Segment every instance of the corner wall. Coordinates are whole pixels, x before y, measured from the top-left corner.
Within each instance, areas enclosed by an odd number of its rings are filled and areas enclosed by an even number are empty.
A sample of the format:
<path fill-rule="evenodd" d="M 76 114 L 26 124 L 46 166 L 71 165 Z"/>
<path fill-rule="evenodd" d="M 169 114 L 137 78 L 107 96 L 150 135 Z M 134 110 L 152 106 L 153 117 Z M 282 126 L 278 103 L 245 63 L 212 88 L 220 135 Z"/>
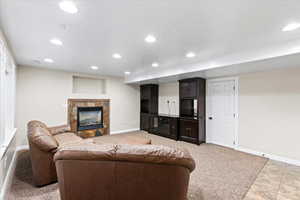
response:
<path fill-rule="evenodd" d="M 93 95 L 87 94 L 72 94 L 72 77 L 75 75 L 90 77 L 92 76 L 90 75 L 81 74 L 61 71 L 20 66 L 18 67 L 17 84 L 17 117 L 16 121 L 20 138 L 19 144 L 27 144 L 26 133 L 26 124 L 31 120 L 40 120 L 44 122 L 49 126 L 63 124 L 67 123 L 67 98 L 89 98 L 110 99 L 110 130 L 112 133 L 135 129 L 139 129 L 139 115 L 140 103 L 139 99 L 140 94 L 138 86 L 133 86 L 125 84 L 123 78 L 95 76 L 91 77 L 103 78 L 106 82 L 106 94 L 97 94 Z"/>
<path fill-rule="evenodd" d="M 241 75 L 239 81 L 239 146 L 244 149 L 248 149 L 257 152 L 261 152 L 278 157 L 282 157 L 300 162 L 300 153 L 299 149 L 300 133 L 300 68 L 277 70 L 255 73 Z"/>

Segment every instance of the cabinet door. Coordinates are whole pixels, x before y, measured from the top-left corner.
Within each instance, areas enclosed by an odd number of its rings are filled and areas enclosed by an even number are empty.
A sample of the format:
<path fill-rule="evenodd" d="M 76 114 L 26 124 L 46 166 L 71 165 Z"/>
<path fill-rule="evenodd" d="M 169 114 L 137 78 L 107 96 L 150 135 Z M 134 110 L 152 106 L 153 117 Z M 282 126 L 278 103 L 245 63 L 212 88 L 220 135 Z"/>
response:
<path fill-rule="evenodd" d="M 171 119 L 170 120 L 170 134 L 174 139 L 178 139 L 178 120 L 177 118 L 173 118 Z"/>
<path fill-rule="evenodd" d="M 180 139 L 186 141 L 196 143 L 198 143 L 198 120 L 192 120 L 184 119 L 180 119 Z"/>
<path fill-rule="evenodd" d="M 153 116 L 149 117 L 150 122 L 149 133 L 153 133 L 157 134 L 159 131 L 159 117 L 157 116 L 151 115 Z"/>
<path fill-rule="evenodd" d="M 148 86 L 141 86 L 141 91 L 140 89 L 141 93 L 141 99 L 150 99 L 151 95 L 151 88 Z"/>
<path fill-rule="evenodd" d="M 159 119 L 159 133 L 164 136 L 166 136 L 170 135 L 170 127 L 169 122 L 170 124 L 169 120 L 171 120 L 167 117 L 164 117 L 160 116 Z"/>
<path fill-rule="evenodd" d="M 150 120 L 149 115 L 142 114 L 141 116 L 140 123 L 140 129 L 142 130 L 149 131 L 150 125 Z"/>
<path fill-rule="evenodd" d="M 181 98 L 195 98 L 197 95 L 197 82 L 195 81 L 188 81 L 184 82 L 185 81 L 181 82 L 180 83 L 180 92 Z"/>

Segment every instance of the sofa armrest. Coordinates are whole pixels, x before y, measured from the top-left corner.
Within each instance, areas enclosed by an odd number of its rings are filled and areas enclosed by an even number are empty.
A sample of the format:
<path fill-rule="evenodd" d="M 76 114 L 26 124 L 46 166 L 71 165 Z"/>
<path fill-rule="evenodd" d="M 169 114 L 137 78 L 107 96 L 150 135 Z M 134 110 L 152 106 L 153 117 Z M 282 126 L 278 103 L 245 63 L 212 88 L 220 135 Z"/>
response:
<path fill-rule="evenodd" d="M 71 130 L 70 125 L 62 125 L 58 126 L 48 127 L 49 132 L 53 135 L 62 134 L 60 133 L 70 132 Z"/>
<path fill-rule="evenodd" d="M 47 129 L 39 127 L 35 127 L 34 130 L 30 129 L 29 130 L 28 139 L 30 144 L 34 145 L 41 150 L 46 152 L 50 152 L 57 148 L 58 147 L 58 143 L 57 142 L 49 133 Z"/>

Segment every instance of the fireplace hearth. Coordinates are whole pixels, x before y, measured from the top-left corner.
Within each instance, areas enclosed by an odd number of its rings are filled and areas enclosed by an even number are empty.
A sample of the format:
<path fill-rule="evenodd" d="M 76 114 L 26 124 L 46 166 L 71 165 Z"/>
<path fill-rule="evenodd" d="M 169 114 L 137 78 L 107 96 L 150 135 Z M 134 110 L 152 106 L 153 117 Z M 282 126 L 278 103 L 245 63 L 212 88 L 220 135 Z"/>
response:
<path fill-rule="evenodd" d="M 101 107 L 78 107 L 77 110 L 77 131 L 89 130 L 93 130 L 103 128 L 103 108 Z"/>

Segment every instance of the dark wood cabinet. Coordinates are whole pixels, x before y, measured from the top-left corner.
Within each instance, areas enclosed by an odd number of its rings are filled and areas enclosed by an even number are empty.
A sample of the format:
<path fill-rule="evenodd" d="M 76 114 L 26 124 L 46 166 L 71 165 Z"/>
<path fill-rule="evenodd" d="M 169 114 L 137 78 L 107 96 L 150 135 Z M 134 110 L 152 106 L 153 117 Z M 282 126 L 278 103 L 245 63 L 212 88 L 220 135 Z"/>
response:
<path fill-rule="evenodd" d="M 192 119 L 187 119 L 181 118 L 180 121 L 180 140 L 184 140 L 185 141 L 194 143 L 198 144 L 199 143 L 198 134 L 199 129 L 198 124 L 198 120 Z"/>
<path fill-rule="evenodd" d="M 196 81 L 192 79 L 187 79 L 185 80 L 181 80 L 180 83 L 179 89 L 180 93 L 180 97 L 183 98 L 197 98 L 197 81 Z"/>
<path fill-rule="evenodd" d="M 143 130 L 148 131 L 150 127 L 150 115 L 148 114 L 142 114 L 141 112 L 140 119 L 140 129 Z"/>
<path fill-rule="evenodd" d="M 179 107 L 180 116 L 174 116 L 158 114 L 158 92 L 159 90 L 158 85 L 153 84 L 141 85 L 140 89 L 141 93 L 141 103 L 140 126 L 141 130 L 144 130 L 150 133 L 169 138 L 177 140 L 181 140 L 192 143 L 199 144 L 206 141 L 205 140 L 205 79 L 199 78 L 194 78 L 190 79 L 179 80 L 179 100 L 180 98 Z"/>
<path fill-rule="evenodd" d="M 152 121 L 151 126 L 149 130 L 149 133 L 153 133 L 153 134 L 169 138 L 177 140 L 178 138 L 179 117 L 178 116 L 164 115 L 156 115 L 158 116 L 153 116 L 150 121 Z"/>
<path fill-rule="evenodd" d="M 141 113 L 154 114 L 158 114 L 158 85 L 152 84 L 148 84 L 146 85 L 141 85 L 140 89 L 141 97 Z"/>
<path fill-rule="evenodd" d="M 177 140 L 178 139 L 178 135 L 179 117 L 171 116 L 164 116 L 148 114 L 141 114 L 140 126 L 141 130 L 144 130 L 150 133 L 161 136 Z"/>
<path fill-rule="evenodd" d="M 205 93 L 206 83 L 205 79 L 199 78 L 192 78 L 190 79 L 184 79 L 179 81 L 180 108 L 179 109 L 180 114 L 179 133 L 179 139 L 181 140 L 198 144 L 205 142 Z"/>
<path fill-rule="evenodd" d="M 158 121 L 155 119 L 159 118 L 156 116 L 158 115 L 148 114 L 141 113 L 140 120 L 140 129 L 148 132 L 155 132 L 158 126 L 156 121 Z"/>
<path fill-rule="evenodd" d="M 163 115 L 165 116 L 160 115 L 159 117 L 158 115 L 158 125 L 157 129 L 156 134 L 159 135 L 173 139 L 177 140 L 178 138 L 178 124 L 179 118 L 175 116 L 171 116 Z"/>
<path fill-rule="evenodd" d="M 175 139 L 177 140 L 178 139 L 179 125 L 179 118 L 177 117 L 175 118 L 170 118 L 170 136 Z"/>
<path fill-rule="evenodd" d="M 157 116 L 158 112 L 158 85 L 152 84 L 149 84 L 145 85 L 141 85 L 140 88 L 140 93 L 141 99 L 140 104 L 141 108 L 140 121 L 140 126 L 141 130 L 149 131 L 153 129 L 154 123 L 154 117 Z"/>

